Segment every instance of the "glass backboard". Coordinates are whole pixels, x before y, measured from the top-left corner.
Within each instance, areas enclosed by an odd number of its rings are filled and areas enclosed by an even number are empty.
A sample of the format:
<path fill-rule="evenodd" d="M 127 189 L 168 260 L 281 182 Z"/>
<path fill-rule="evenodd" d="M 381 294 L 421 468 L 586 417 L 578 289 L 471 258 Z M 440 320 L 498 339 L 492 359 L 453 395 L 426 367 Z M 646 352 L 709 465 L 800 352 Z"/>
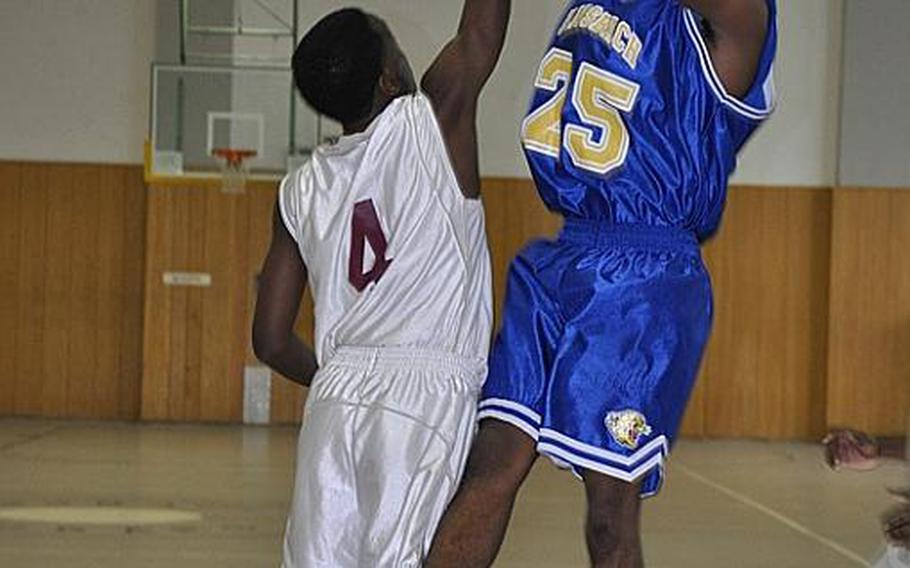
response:
<path fill-rule="evenodd" d="M 223 149 L 248 150 L 256 152 L 249 164 L 249 179 L 277 179 L 300 164 L 319 142 L 338 135 L 340 128 L 330 121 L 323 119 L 305 105 L 294 91 L 291 71 L 285 68 L 189 66 L 183 65 L 154 65 L 152 71 L 152 87 L 148 166 L 150 181 L 163 178 L 210 178 L 220 176 L 220 165 L 214 151 Z"/>

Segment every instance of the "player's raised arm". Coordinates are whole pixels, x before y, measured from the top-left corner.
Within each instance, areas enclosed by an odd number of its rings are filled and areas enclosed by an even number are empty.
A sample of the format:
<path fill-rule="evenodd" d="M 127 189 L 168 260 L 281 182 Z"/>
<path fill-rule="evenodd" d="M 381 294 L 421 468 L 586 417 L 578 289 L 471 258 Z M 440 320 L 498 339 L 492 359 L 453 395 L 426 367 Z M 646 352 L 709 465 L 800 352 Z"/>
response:
<path fill-rule="evenodd" d="M 456 35 L 443 49 L 423 77 L 421 84 L 423 90 L 432 102 L 450 153 L 455 171 L 464 192 L 470 196 L 476 196 L 479 191 L 479 175 L 477 163 L 476 111 L 479 94 L 495 68 L 504 44 L 511 7 L 511 0 L 465 0 L 462 16 Z"/>
<path fill-rule="evenodd" d="M 286 228 L 276 205 L 274 216 L 272 241 L 260 276 L 253 328 L 253 346 L 257 357 L 276 371 L 291 380 L 308 387 L 317 369 L 315 354 L 295 334 L 294 325 L 307 279 L 307 270 L 301 258 L 296 243 Z"/>
<path fill-rule="evenodd" d="M 753 83 L 758 67 L 768 28 L 769 9 L 766 0 L 682 0 L 682 3 L 696 11 L 706 20 L 708 27 L 706 38 L 710 49 L 713 63 L 723 84 L 729 93 L 735 96 L 743 96 Z"/>
<path fill-rule="evenodd" d="M 504 43 L 511 7 L 511 0 L 466 0 L 456 36 L 444 47 L 422 79 L 422 88 L 442 110 L 463 111 L 475 103 L 483 87 L 495 68 Z"/>

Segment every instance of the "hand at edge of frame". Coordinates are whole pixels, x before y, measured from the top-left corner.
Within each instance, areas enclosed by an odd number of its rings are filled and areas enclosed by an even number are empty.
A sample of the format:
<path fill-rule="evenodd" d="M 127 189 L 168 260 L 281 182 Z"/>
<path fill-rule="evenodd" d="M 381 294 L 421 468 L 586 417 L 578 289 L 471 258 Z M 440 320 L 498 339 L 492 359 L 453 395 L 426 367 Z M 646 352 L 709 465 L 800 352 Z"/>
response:
<path fill-rule="evenodd" d="M 879 444 L 875 439 L 860 431 L 848 429 L 838 429 L 830 432 L 822 442 L 825 449 L 825 460 L 828 466 L 834 470 L 847 469 L 858 471 L 868 471 L 878 467 L 881 454 Z"/>

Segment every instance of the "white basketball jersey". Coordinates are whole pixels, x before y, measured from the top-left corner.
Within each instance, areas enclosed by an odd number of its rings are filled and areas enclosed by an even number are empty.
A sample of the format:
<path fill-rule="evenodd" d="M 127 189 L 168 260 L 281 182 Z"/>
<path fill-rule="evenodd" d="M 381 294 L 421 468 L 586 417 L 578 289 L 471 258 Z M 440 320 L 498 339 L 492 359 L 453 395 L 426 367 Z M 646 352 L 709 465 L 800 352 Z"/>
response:
<path fill-rule="evenodd" d="M 418 348 L 486 359 L 492 323 L 490 263 L 481 202 L 462 196 L 430 101 L 422 94 L 397 98 L 364 132 L 342 137 L 337 143 L 319 147 L 307 163 L 282 181 L 278 202 L 283 220 L 298 246 L 309 273 L 309 281 L 315 302 L 315 348 L 321 365 L 341 346 Z"/>

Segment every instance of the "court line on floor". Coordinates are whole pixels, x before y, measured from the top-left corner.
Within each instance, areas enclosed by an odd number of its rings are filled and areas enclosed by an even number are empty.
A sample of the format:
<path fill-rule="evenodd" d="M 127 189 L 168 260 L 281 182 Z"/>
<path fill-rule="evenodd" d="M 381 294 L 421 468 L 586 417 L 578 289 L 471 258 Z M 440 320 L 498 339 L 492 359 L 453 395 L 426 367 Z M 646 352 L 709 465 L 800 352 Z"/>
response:
<path fill-rule="evenodd" d="M 673 466 L 674 471 L 679 471 L 693 479 L 721 493 L 774 519 L 795 531 L 829 548 L 844 557 L 855 562 L 860 566 L 871 567 L 870 562 L 857 554 L 834 541 L 815 532 L 798 522 L 736 491 L 718 483 L 700 474 L 688 467 L 676 462 Z"/>
<path fill-rule="evenodd" d="M 64 428 L 64 425 L 55 425 L 57 426 L 52 426 L 43 431 L 28 435 L 22 438 L 8 442 L 4 444 L 0 444 L 0 452 L 2 452 L 10 450 L 44 438 Z"/>

